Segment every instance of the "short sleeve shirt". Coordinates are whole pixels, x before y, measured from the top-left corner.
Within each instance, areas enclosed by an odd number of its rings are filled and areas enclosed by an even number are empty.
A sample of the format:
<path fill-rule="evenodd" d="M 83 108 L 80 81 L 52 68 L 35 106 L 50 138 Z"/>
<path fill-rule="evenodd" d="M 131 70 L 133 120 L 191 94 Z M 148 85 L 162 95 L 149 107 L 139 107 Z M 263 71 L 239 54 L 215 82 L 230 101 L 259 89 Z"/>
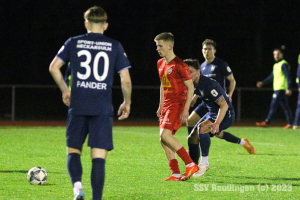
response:
<path fill-rule="evenodd" d="M 61 59 L 65 63 L 70 62 L 72 79 L 72 87 L 69 111 L 70 113 L 76 115 L 104 115 L 109 116 L 113 115 L 113 111 L 111 90 L 113 83 L 114 72 L 119 72 L 130 67 L 130 65 L 121 43 L 98 33 L 88 33 L 86 34 L 69 38 L 58 52 L 57 57 Z"/>
<path fill-rule="evenodd" d="M 198 83 L 195 87 L 195 94 L 196 94 L 202 99 L 209 111 L 209 112 L 218 113 L 219 109 L 219 105 L 216 102 L 223 96 L 227 103 L 229 107 L 227 112 L 230 111 L 234 112 L 234 109 L 230 101 L 222 87 L 221 87 L 219 83 L 214 80 L 201 75 L 200 74 L 200 79 Z"/>
<path fill-rule="evenodd" d="M 166 105 L 172 103 L 178 103 L 186 100 L 186 97 L 187 89 L 184 83 L 184 81 L 191 79 L 188 66 L 179 58 L 175 57 L 173 60 L 168 63 L 165 62 L 165 58 L 160 59 L 157 63 L 157 66 L 163 89 L 164 89 L 164 105 Z"/>
<path fill-rule="evenodd" d="M 231 68 L 229 66 L 226 62 L 222 60 L 217 57 L 215 57 L 215 58 L 211 63 L 207 64 L 206 61 L 201 64 L 200 69 L 201 75 L 211 78 L 217 81 L 226 92 L 226 78 L 230 75 L 232 74 Z"/>

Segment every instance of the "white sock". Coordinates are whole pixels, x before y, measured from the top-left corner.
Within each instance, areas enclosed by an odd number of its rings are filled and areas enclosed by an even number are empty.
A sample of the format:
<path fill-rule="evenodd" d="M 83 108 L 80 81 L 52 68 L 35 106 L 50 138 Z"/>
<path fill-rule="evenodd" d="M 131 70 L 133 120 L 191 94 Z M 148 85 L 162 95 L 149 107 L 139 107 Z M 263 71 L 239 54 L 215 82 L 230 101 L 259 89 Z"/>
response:
<path fill-rule="evenodd" d="M 209 165 L 208 160 L 208 156 L 201 156 L 201 163 L 203 163 L 205 165 Z"/>
<path fill-rule="evenodd" d="M 174 173 L 174 174 L 171 175 L 178 178 L 181 177 L 181 174 Z"/>
<path fill-rule="evenodd" d="M 239 144 L 243 146 L 244 144 L 245 146 L 245 142 L 242 138 Z"/>
<path fill-rule="evenodd" d="M 73 190 L 75 196 L 78 192 L 80 188 L 81 190 L 82 188 L 82 183 L 79 181 L 78 181 L 74 183 Z"/>
<path fill-rule="evenodd" d="M 194 162 L 192 162 L 188 164 L 187 163 L 186 167 L 190 167 L 194 165 Z"/>

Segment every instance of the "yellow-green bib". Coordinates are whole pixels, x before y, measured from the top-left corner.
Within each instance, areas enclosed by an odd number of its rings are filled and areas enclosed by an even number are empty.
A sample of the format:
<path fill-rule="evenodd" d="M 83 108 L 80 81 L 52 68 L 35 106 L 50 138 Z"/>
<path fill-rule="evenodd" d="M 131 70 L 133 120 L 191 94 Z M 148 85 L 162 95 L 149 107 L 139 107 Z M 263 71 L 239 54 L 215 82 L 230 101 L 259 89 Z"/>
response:
<path fill-rule="evenodd" d="M 287 79 L 283 71 L 282 70 L 282 64 L 287 64 L 290 69 L 290 67 L 286 60 L 282 60 L 279 62 L 274 64 L 273 69 L 273 76 L 274 74 L 273 83 L 273 87 L 274 91 L 279 90 L 287 90 L 288 88 Z"/>

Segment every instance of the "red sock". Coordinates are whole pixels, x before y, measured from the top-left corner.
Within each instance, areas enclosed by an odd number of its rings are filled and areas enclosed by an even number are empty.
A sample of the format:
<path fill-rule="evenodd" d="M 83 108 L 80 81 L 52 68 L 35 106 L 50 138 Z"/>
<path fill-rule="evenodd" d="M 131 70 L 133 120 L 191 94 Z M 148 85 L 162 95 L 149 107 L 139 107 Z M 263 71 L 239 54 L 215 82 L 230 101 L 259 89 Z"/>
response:
<path fill-rule="evenodd" d="M 179 166 L 178 163 L 177 159 L 171 159 L 173 160 L 169 160 L 169 165 L 172 172 L 172 174 L 180 174 Z"/>
<path fill-rule="evenodd" d="M 185 165 L 192 163 L 193 161 L 188 154 L 185 148 L 183 147 L 181 148 L 176 152 L 181 159 L 185 162 Z"/>

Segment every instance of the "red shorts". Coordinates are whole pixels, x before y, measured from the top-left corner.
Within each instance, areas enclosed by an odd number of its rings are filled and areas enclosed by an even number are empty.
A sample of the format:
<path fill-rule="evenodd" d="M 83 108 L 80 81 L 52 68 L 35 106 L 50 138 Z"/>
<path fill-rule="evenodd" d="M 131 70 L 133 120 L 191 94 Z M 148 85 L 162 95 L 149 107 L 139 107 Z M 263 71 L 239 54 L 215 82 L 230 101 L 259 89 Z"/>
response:
<path fill-rule="evenodd" d="M 181 104 L 172 104 L 163 108 L 161 112 L 160 119 L 160 129 L 166 129 L 171 130 L 173 135 L 174 135 L 176 131 L 180 128 L 182 124 L 180 119 L 180 115 L 182 114 L 184 107 L 184 103 L 179 103 Z"/>

